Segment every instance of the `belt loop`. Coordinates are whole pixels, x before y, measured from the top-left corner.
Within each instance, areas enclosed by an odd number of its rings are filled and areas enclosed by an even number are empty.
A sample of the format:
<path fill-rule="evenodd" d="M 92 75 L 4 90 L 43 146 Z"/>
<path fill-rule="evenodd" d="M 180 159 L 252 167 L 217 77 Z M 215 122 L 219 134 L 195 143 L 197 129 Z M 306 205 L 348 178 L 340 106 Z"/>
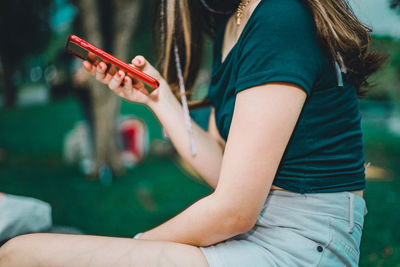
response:
<path fill-rule="evenodd" d="M 352 234 L 354 227 L 354 194 L 349 192 L 349 206 L 348 210 L 349 214 L 349 222 L 348 233 Z"/>

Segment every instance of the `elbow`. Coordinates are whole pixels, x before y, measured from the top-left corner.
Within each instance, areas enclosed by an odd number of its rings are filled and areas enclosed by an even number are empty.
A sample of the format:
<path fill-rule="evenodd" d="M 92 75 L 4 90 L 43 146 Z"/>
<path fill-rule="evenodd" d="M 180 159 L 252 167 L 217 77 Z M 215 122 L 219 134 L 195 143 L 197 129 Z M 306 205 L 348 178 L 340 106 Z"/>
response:
<path fill-rule="evenodd" d="M 237 214 L 235 215 L 227 215 L 219 218 L 221 219 L 217 223 L 219 227 L 213 227 L 213 235 L 203 235 L 201 239 L 196 242 L 195 245 L 200 246 L 204 246 L 206 247 L 228 239 L 237 235 L 245 233 L 249 231 L 254 227 L 256 220 L 249 220 L 249 218 L 245 216 L 241 216 Z"/>
<path fill-rule="evenodd" d="M 226 218 L 224 221 L 226 222 L 225 226 L 228 231 L 229 231 L 231 236 L 234 236 L 240 234 L 245 233 L 251 230 L 255 225 L 257 221 L 258 215 L 254 213 L 244 209 L 238 208 L 232 208 L 234 209 L 229 209 L 226 213 Z"/>
<path fill-rule="evenodd" d="M 231 219 L 234 223 L 234 224 L 232 227 L 232 231 L 234 231 L 236 235 L 239 234 L 245 233 L 249 231 L 255 226 L 256 220 L 253 216 L 243 216 L 239 214 L 238 215 Z"/>
<path fill-rule="evenodd" d="M 259 209 L 255 206 L 248 202 L 239 200 L 235 201 L 230 198 L 220 197 L 215 193 L 210 196 L 211 201 L 210 206 L 211 207 L 208 211 L 209 224 L 210 228 L 206 227 L 210 230 L 210 235 L 203 236 L 205 239 L 201 243 L 202 246 L 206 246 L 214 244 L 240 234 L 250 231 L 256 224 L 259 214 Z"/>

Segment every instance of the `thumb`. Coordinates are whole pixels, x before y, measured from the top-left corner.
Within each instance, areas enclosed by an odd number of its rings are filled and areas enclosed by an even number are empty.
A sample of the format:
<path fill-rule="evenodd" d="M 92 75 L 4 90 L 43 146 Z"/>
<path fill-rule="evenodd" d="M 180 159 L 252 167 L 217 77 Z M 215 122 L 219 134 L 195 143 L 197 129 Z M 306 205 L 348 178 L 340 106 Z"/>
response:
<path fill-rule="evenodd" d="M 136 57 L 132 59 L 132 65 L 137 68 L 139 69 L 148 75 L 152 76 L 154 78 L 159 81 L 163 79 L 161 75 L 158 70 L 157 70 L 142 56 L 136 56 Z"/>

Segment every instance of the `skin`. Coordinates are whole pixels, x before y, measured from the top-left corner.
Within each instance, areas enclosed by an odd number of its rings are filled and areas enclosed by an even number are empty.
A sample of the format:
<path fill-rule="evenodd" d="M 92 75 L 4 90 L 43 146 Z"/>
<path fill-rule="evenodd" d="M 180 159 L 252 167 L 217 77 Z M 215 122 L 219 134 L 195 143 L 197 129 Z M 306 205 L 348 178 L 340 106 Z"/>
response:
<path fill-rule="evenodd" d="M 237 96 L 229 137 L 225 145 L 218 133 L 215 123 L 214 111 L 211 112 L 209 133 L 205 131 L 193 122 L 198 154 L 193 157 L 190 152 L 189 141 L 181 105 L 173 95 L 167 83 L 155 68 L 140 55 L 132 60 L 132 65 L 160 81 L 160 87 L 150 94 L 147 93 L 142 82 L 129 78 L 122 72 L 112 75 L 106 72 L 107 66 L 102 62 L 97 67 L 87 62 L 83 63 L 85 69 L 98 80 L 106 84 L 115 93 L 126 100 L 147 105 L 156 115 L 168 133 L 173 143 L 182 157 L 193 166 L 211 187 L 215 189 L 213 193 L 201 199 L 170 220 L 146 232 L 137 240 L 122 238 L 91 236 L 45 234 L 34 234 L 22 236 L 13 239 L 0 248 L 0 267 L 5 266 L 208 266 L 204 256 L 198 247 L 211 245 L 248 231 L 253 227 L 269 193 L 278 166 L 306 99 L 306 93 L 300 88 L 292 84 L 276 83 L 265 84 L 240 92 Z M 240 27 L 225 34 L 233 34 L 225 38 L 223 55 L 226 55 L 236 41 L 248 18 L 259 1 L 253 1 L 244 16 Z"/>

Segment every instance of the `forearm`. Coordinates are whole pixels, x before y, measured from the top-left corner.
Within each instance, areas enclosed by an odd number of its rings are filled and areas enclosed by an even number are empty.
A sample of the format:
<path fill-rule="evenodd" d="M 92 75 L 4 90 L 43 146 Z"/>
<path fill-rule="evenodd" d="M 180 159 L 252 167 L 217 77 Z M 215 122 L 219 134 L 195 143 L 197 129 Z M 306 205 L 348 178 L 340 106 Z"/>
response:
<path fill-rule="evenodd" d="M 246 225 L 239 221 L 240 216 L 218 204 L 215 196 L 212 194 L 195 203 L 178 215 L 163 224 L 144 233 L 140 237 L 140 239 L 166 241 L 181 243 L 197 246 L 208 246 L 222 241 L 248 230 Z"/>
<path fill-rule="evenodd" d="M 120 71 L 114 75 L 109 73 L 106 63 L 101 62 L 96 66 L 87 61 L 83 62 L 85 69 L 98 80 L 108 86 L 114 93 L 132 102 L 145 104 L 153 111 L 165 128 L 177 150 L 180 154 L 211 187 L 215 188 L 217 184 L 220 170 L 223 152 L 217 141 L 206 132 L 193 122 L 193 129 L 197 152 L 194 157 L 191 153 L 189 136 L 186 125 L 183 110 L 180 104 L 172 93 L 168 84 L 163 78 L 158 71 L 141 56 L 137 56 L 132 60 L 132 64 L 137 68 L 156 79 L 160 82 L 158 89 L 149 94 L 145 88 L 145 85 L 139 80 L 126 76 L 124 72 Z"/>
<path fill-rule="evenodd" d="M 215 188 L 217 184 L 223 155 L 223 150 L 216 140 L 205 131 L 192 120 L 193 131 L 197 155 L 192 155 L 190 147 L 190 141 L 184 116 L 183 108 L 177 99 L 171 94 L 166 93 L 161 95 L 159 101 L 151 104 L 150 107 L 157 117 L 165 129 L 178 152 L 182 156 L 185 161 L 189 163 L 202 178 L 213 188 Z M 163 97 L 167 99 L 160 99 Z"/>

